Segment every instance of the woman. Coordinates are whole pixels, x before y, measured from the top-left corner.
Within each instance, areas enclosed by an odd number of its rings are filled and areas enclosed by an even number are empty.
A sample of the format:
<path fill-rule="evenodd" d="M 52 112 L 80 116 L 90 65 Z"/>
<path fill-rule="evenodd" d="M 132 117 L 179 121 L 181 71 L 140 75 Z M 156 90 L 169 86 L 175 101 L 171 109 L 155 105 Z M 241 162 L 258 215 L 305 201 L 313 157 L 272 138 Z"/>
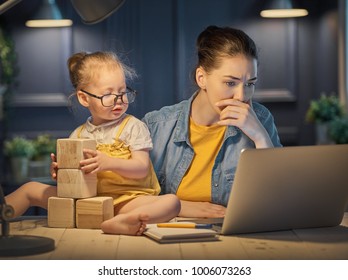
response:
<path fill-rule="evenodd" d="M 195 79 L 198 89 L 191 98 L 180 103 L 146 114 L 143 120 L 148 126 L 153 140 L 154 148 L 151 152 L 151 158 L 162 189 L 162 193 L 172 193 L 177 195 L 181 201 L 181 210 L 179 216 L 186 217 L 220 217 L 224 216 L 236 168 L 241 150 L 247 148 L 267 148 L 281 145 L 272 115 L 267 108 L 260 104 L 252 101 L 258 74 L 257 69 L 258 56 L 255 44 L 251 38 L 242 31 L 228 27 L 221 28 L 214 26 L 209 26 L 199 36 L 196 44 L 198 56 L 198 64 L 195 71 Z"/>

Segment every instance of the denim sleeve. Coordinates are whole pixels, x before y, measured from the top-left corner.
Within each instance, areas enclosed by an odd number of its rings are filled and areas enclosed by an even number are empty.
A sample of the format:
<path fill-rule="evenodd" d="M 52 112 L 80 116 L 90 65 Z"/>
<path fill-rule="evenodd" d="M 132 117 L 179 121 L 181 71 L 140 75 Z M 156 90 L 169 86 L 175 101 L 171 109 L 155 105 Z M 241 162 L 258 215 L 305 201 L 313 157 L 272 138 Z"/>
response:
<path fill-rule="evenodd" d="M 274 118 L 270 111 L 264 106 L 256 102 L 253 102 L 253 106 L 254 110 L 260 121 L 265 128 L 269 135 L 274 147 L 282 147 L 278 133 L 275 123 Z"/>

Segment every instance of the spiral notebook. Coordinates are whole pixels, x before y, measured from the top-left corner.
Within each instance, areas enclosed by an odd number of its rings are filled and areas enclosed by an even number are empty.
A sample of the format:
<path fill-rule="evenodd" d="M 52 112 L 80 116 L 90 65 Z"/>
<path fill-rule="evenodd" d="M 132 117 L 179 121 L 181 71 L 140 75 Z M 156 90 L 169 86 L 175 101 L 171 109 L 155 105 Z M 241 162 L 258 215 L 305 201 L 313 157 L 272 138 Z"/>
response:
<path fill-rule="evenodd" d="M 155 224 L 149 224 L 144 234 L 146 236 L 160 243 L 170 243 L 193 242 L 199 242 L 218 241 L 219 237 L 216 231 L 211 229 L 206 229 L 184 228 L 169 228 L 159 227 Z"/>

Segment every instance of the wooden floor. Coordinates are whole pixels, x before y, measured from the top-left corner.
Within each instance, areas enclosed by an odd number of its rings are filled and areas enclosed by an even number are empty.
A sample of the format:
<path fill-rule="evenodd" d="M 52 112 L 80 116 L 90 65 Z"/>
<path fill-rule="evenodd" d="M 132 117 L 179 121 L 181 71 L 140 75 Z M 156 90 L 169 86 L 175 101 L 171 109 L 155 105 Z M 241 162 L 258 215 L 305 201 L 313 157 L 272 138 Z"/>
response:
<path fill-rule="evenodd" d="M 22 257 L 0 258 L 1 259 L 25 259 L 82 260 L 86 259 L 97 260 L 121 259 L 126 260 L 135 259 L 139 260 L 154 259 L 170 260 L 191 259 L 203 259 L 207 260 L 212 259 L 269 260 L 277 259 L 282 260 L 302 259 L 314 260 L 325 259 L 348 260 L 348 213 L 346 213 L 341 225 L 337 227 L 275 232 L 230 236 L 221 236 L 219 241 L 200 243 L 189 243 L 159 244 L 144 236 L 137 237 L 120 235 L 111 235 L 103 234 L 100 230 L 53 228 L 47 228 L 47 219 L 25 220 L 11 223 L 10 235 L 32 235 L 48 237 L 54 239 L 56 248 L 52 251 L 47 253 Z"/>

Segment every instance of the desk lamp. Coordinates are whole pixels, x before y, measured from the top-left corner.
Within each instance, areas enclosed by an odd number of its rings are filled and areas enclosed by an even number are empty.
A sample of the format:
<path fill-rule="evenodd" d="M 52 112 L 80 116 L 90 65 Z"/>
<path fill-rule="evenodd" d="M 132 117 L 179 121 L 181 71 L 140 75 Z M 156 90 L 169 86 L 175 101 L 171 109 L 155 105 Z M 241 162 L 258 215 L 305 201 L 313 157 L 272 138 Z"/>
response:
<path fill-rule="evenodd" d="M 9 220 L 13 217 L 14 213 L 12 206 L 6 204 L 5 198 L 3 193 L 2 186 L 0 186 L 0 217 L 1 225 L 0 248 L 0 256 L 21 256 L 37 254 L 43 253 L 51 251 L 55 249 L 55 244 L 54 240 L 46 237 L 35 236 L 21 235 L 9 235 Z"/>
<path fill-rule="evenodd" d="M 98 23 L 102 21 L 108 17 L 117 10 L 124 4 L 125 0 L 105 0 L 101 1 L 89 0 L 70 0 L 74 8 L 81 18 L 83 23 L 90 25 Z"/>
<path fill-rule="evenodd" d="M 98 23 L 102 21 L 108 17 L 117 10 L 124 4 L 125 0 L 104 0 L 100 1 L 94 0 L 71 0 L 72 5 L 81 18 L 83 23 L 90 25 Z M 54 20 L 62 19 L 61 13 L 59 9 L 54 0 L 45 0 L 42 5 L 38 11 L 37 19 Z M 0 15 L 9 9 L 21 2 L 21 0 L 8 0 L 1 4 L 0 5 Z M 51 22 L 51 26 L 36 25 L 36 22 L 31 22 L 30 27 L 54 27 L 55 23 Z M 62 24 L 66 23 L 68 25 L 56 25 L 59 26 L 69 26 L 73 23 L 69 20 L 65 20 Z"/>

